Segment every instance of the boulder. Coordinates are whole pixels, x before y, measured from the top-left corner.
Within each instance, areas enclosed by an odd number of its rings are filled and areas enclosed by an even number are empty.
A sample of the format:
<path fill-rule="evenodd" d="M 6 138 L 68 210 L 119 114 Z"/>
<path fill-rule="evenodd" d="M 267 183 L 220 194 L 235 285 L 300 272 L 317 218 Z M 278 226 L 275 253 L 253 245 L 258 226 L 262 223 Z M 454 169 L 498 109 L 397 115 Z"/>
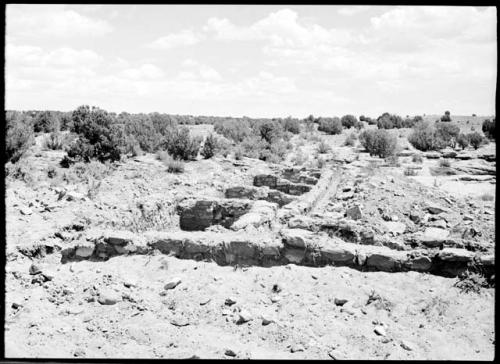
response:
<path fill-rule="evenodd" d="M 242 186 L 237 186 L 233 187 L 225 189 L 225 198 L 240 198 L 254 200 L 267 198 L 267 192 L 265 189 L 252 187 Z"/>
<path fill-rule="evenodd" d="M 429 213 L 434 214 L 438 214 L 446 212 L 448 212 L 449 211 L 445 208 L 438 205 L 432 204 L 428 204 L 425 208 Z"/>
<path fill-rule="evenodd" d="M 440 260 L 448 262 L 469 262 L 473 260 L 475 253 L 464 249 L 454 248 L 444 248 L 439 252 L 437 256 Z"/>
<path fill-rule="evenodd" d="M 383 251 L 382 250 L 375 252 L 367 252 L 366 267 L 374 269 L 389 272 L 393 271 L 397 271 L 401 264 L 402 259 L 402 255 L 398 252 L 388 249 Z"/>
<path fill-rule="evenodd" d="M 363 217 L 362 212 L 360 206 L 356 205 L 346 210 L 346 216 L 351 219 L 354 220 L 358 220 L 362 218 Z"/>
<path fill-rule="evenodd" d="M 406 229 L 406 225 L 405 224 L 401 222 L 389 221 L 385 221 L 381 224 L 383 224 L 387 231 L 395 235 L 403 234 L 404 233 Z"/>
<path fill-rule="evenodd" d="M 440 246 L 449 238 L 450 232 L 444 229 L 432 227 L 427 227 L 423 234 L 419 237 L 419 241 L 423 244 L 429 247 L 435 247 Z"/>
<path fill-rule="evenodd" d="M 309 244 L 309 243 L 314 237 L 313 233 L 307 230 L 301 229 L 281 229 L 281 235 L 285 244 L 289 246 L 296 247 L 296 248 L 305 249 Z"/>
<path fill-rule="evenodd" d="M 287 248 L 285 251 L 284 256 L 289 262 L 299 264 L 304 260 L 305 256 L 305 252 L 303 249 Z"/>
<path fill-rule="evenodd" d="M 455 156 L 456 159 L 464 160 L 468 160 L 472 159 L 472 155 L 468 153 L 460 153 Z"/>
<path fill-rule="evenodd" d="M 432 266 L 432 262 L 431 258 L 427 256 L 421 255 L 422 256 L 411 257 L 407 262 L 408 267 L 412 270 L 418 271 L 421 272 L 429 271 L 430 270 Z"/>
<path fill-rule="evenodd" d="M 423 156 L 429 159 L 439 159 L 441 157 L 441 153 L 439 152 L 425 152 L 427 153 L 423 153 Z"/>
<path fill-rule="evenodd" d="M 254 176 L 253 185 L 257 187 L 263 186 L 267 186 L 271 188 L 276 188 L 277 183 L 278 181 L 278 177 L 273 175 L 262 174 Z"/>
<path fill-rule="evenodd" d="M 101 291 L 100 291 L 99 295 L 98 302 L 103 305 L 113 305 L 120 301 L 121 301 L 121 295 L 114 291 L 109 289 L 105 289 Z"/>

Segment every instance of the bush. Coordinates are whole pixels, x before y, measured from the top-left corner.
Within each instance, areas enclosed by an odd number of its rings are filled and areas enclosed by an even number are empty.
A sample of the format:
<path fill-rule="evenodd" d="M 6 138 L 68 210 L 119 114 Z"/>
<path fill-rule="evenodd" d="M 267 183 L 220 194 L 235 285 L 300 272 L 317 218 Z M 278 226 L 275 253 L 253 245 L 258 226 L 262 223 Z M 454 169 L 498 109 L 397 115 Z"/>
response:
<path fill-rule="evenodd" d="M 328 144 L 323 140 L 322 139 L 318 145 L 317 149 L 318 153 L 322 154 L 327 153 L 330 151 L 331 151 L 331 146 Z"/>
<path fill-rule="evenodd" d="M 197 157 L 200 146 L 201 141 L 202 141 L 200 137 L 191 137 L 189 131 L 188 127 L 181 127 L 173 132 L 167 139 L 167 150 L 170 155 L 175 159 L 189 160 L 193 160 Z"/>
<path fill-rule="evenodd" d="M 357 126 L 358 122 L 358 121 L 354 115 L 344 115 L 343 117 L 342 115 L 341 122 L 342 126 L 349 129 L 349 128 Z"/>
<path fill-rule="evenodd" d="M 463 151 L 469 144 L 469 138 L 467 134 L 460 133 L 457 138 L 457 142 L 458 144 L 462 149 Z"/>
<path fill-rule="evenodd" d="M 449 159 L 440 159 L 439 162 L 439 166 L 442 167 L 450 167 L 451 165 L 451 163 Z"/>
<path fill-rule="evenodd" d="M 243 158 L 244 152 L 242 147 L 241 146 L 237 146 L 234 151 L 234 159 L 237 160 L 241 160 Z"/>
<path fill-rule="evenodd" d="M 419 154 L 413 154 L 412 158 L 412 162 L 417 163 L 423 163 L 423 159 L 421 155 Z"/>
<path fill-rule="evenodd" d="M 444 141 L 448 145 L 454 148 L 456 144 L 456 139 L 460 132 L 460 128 L 456 123 L 448 122 L 439 122 L 435 124 L 436 132 L 436 137 Z"/>
<path fill-rule="evenodd" d="M 408 141 L 417 149 L 422 151 L 435 150 L 439 150 L 444 148 L 447 146 L 447 142 L 440 138 L 437 134 L 435 128 L 428 123 L 423 122 L 415 125 L 412 131 L 408 137 Z"/>
<path fill-rule="evenodd" d="M 397 137 L 392 135 L 385 130 L 378 129 L 376 130 L 366 130 L 361 133 L 359 137 L 362 146 L 369 152 L 370 156 L 376 155 L 382 158 L 386 158 L 394 154 L 397 146 Z"/>
<path fill-rule="evenodd" d="M 173 158 L 168 152 L 164 151 L 158 151 L 156 155 L 158 160 L 162 161 L 163 164 L 167 167 L 167 171 L 170 173 L 183 173 L 184 171 L 184 163 L 180 160 Z"/>
<path fill-rule="evenodd" d="M 473 133 L 468 134 L 468 137 L 470 145 L 474 147 L 475 151 L 476 150 L 480 147 L 483 142 L 484 136 L 477 132 L 473 132 Z"/>
<path fill-rule="evenodd" d="M 403 126 L 403 121 L 401 117 L 397 115 L 393 114 L 390 114 L 386 112 L 377 118 L 377 126 L 379 129 L 383 129 L 402 128 Z"/>
<path fill-rule="evenodd" d="M 488 119 L 484 120 L 484 121 L 482 125 L 482 130 L 486 137 L 490 139 L 496 139 L 495 130 L 495 119 L 494 117 L 492 121 L 491 121 Z"/>
<path fill-rule="evenodd" d="M 46 133 L 58 131 L 60 130 L 60 121 L 58 115 L 50 111 L 40 111 L 35 114 L 33 127 L 35 132 L 41 132 Z"/>
<path fill-rule="evenodd" d="M 407 167 L 404 171 L 404 175 L 407 176 L 414 176 L 418 175 L 418 171 L 415 169 Z"/>
<path fill-rule="evenodd" d="M 450 111 L 445 111 L 444 115 L 441 117 L 441 121 L 446 122 L 450 122 L 451 120 Z"/>
<path fill-rule="evenodd" d="M 326 133 L 331 135 L 340 134 L 342 133 L 342 124 L 339 118 L 338 117 L 335 117 L 331 118 L 321 118 L 319 119 L 319 123 L 318 130 Z"/>
<path fill-rule="evenodd" d="M 214 125 L 214 131 L 222 135 L 227 138 L 236 142 L 242 142 L 244 139 L 252 134 L 252 131 L 249 125 L 246 121 L 230 120 L 218 120 Z"/>
<path fill-rule="evenodd" d="M 34 137 L 33 128 L 31 124 L 31 120 L 26 116 L 16 112 L 6 112 L 5 117 L 6 128 L 5 143 L 5 162 L 16 163 L 24 155 L 31 145 L 33 145 L 35 140 Z"/>
<path fill-rule="evenodd" d="M 200 153 L 205 159 L 208 159 L 214 156 L 218 148 L 218 145 L 217 140 L 211 133 L 205 140 L 203 147 Z"/>
<path fill-rule="evenodd" d="M 344 142 L 344 146 L 350 146 L 354 147 L 356 143 L 357 137 L 355 133 L 350 133 L 346 138 Z"/>
<path fill-rule="evenodd" d="M 291 117 L 287 117 L 289 118 L 284 119 L 283 124 L 282 123 L 284 131 L 290 132 L 290 133 L 294 134 L 298 134 L 300 131 L 300 124 L 298 120 L 296 119 L 292 119 Z"/>
<path fill-rule="evenodd" d="M 263 139 L 268 143 L 272 143 L 277 140 L 281 138 L 283 134 L 283 130 L 281 126 L 282 125 L 275 121 L 264 121 L 256 124 L 258 132 L 262 139 Z"/>
<path fill-rule="evenodd" d="M 52 150 L 59 150 L 63 149 L 64 139 L 62 135 L 58 132 L 52 132 L 44 139 L 43 146 L 44 148 Z"/>
<path fill-rule="evenodd" d="M 81 106 L 72 113 L 73 131 L 79 134 L 79 138 L 70 147 L 67 154 L 67 158 L 76 161 L 80 160 L 87 163 L 94 158 L 102 162 L 109 160 L 116 161 L 120 159 L 121 153 L 119 145 L 121 141 L 121 137 L 118 130 L 113 124 L 113 119 L 111 115 L 104 110 L 94 107 L 91 109 L 87 106 Z"/>

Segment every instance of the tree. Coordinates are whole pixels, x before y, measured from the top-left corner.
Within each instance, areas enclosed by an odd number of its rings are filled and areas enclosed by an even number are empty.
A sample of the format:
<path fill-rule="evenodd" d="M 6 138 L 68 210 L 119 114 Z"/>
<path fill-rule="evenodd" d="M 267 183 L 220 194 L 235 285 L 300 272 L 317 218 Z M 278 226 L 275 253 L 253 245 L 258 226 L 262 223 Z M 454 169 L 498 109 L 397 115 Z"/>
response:
<path fill-rule="evenodd" d="M 495 126 L 495 118 L 493 118 L 491 122 L 489 119 L 484 120 L 483 124 L 482 125 L 482 130 L 486 137 L 490 139 L 496 139 Z"/>
<path fill-rule="evenodd" d="M 441 117 L 441 121 L 446 122 L 450 122 L 451 120 L 450 111 L 445 111 L 444 115 Z"/>
<path fill-rule="evenodd" d="M 469 144 L 469 140 L 468 135 L 461 133 L 460 133 L 457 138 L 457 142 L 458 144 L 462 149 L 463 151 Z"/>
<path fill-rule="evenodd" d="M 208 159 L 214 156 L 216 152 L 217 148 L 218 145 L 217 140 L 211 133 L 205 140 L 203 147 L 200 153 L 205 159 Z"/>
<path fill-rule="evenodd" d="M 342 116 L 341 121 L 342 126 L 349 129 L 349 128 L 354 127 L 355 127 L 358 122 L 358 121 L 354 115 L 349 115 L 351 114 Z"/>
<path fill-rule="evenodd" d="M 319 122 L 318 131 L 323 131 L 327 133 L 332 135 L 337 134 L 341 134 L 342 132 L 342 124 L 339 118 L 338 117 L 334 117 L 332 118 L 320 118 Z"/>
<path fill-rule="evenodd" d="M 484 139 L 484 138 L 481 134 L 477 132 L 473 132 L 473 133 L 468 134 L 468 138 L 470 143 L 474 148 L 476 150 L 479 148 L 482 143 Z"/>
<path fill-rule="evenodd" d="M 360 142 L 363 147 L 370 153 L 370 156 L 376 155 L 382 158 L 385 158 L 394 155 L 397 145 L 397 138 L 395 135 L 391 135 L 387 130 L 379 129 L 374 130 L 366 130 L 361 133 L 359 137 Z"/>
<path fill-rule="evenodd" d="M 456 139 L 460 132 L 460 128 L 456 123 L 450 122 L 439 122 L 435 124 L 436 132 L 436 136 L 444 141 L 449 145 L 453 147 L 455 146 Z"/>
<path fill-rule="evenodd" d="M 386 129 L 399 128 L 403 127 L 403 120 L 399 115 L 391 114 L 390 114 L 386 112 L 377 118 L 377 127 L 380 129 Z"/>

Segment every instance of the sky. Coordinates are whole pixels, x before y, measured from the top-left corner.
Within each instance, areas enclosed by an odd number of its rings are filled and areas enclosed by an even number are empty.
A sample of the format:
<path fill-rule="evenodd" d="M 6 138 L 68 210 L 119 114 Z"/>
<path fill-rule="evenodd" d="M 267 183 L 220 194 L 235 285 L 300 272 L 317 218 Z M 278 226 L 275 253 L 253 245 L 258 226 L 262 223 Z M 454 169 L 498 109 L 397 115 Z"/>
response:
<path fill-rule="evenodd" d="M 386 111 L 402 115 L 441 114 L 446 110 L 456 115 L 494 115 L 495 109 L 497 56 L 496 7 L 351 6 L 183 5 L 10 5 L 6 9 L 5 109 L 70 111 L 83 104 L 97 106 L 109 111 L 137 113 L 159 112 L 193 115 L 271 117 L 341 116 L 348 113 L 376 117 Z"/>

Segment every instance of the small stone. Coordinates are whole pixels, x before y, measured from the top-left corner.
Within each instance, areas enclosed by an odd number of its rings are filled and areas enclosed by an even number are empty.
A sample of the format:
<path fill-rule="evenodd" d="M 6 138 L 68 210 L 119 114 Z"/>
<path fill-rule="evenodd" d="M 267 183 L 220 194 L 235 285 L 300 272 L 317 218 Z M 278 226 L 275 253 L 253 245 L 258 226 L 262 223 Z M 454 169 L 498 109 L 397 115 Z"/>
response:
<path fill-rule="evenodd" d="M 202 300 L 200 303 L 201 306 L 203 306 L 209 303 L 211 300 L 209 297 L 208 299 Z"/>
<path fill-rule="evenodd" d="M 346 299 L 335 298 L 334 301 L 335 305 L 338 306 L 342 306 L 349 301 Z"/>
<path fill-rule="evenodd" d="M 231 297 L 230 297 L 225 300 L 225 305 L 227 306 L 231 306 L 235 304 L 237 303 L 235 302 L 237 302 L 235 298 Z"/>
<path fill-rule="evenodd" d="M 29 274 L 31 275 L 35 275 L 41 273 L 43 273 L 42 272 L 41 268 L 37 265 L 36 264 L 32 264 L 29 269 Z"/>
<path fill-rule="evenodd" d="M 374 330 L 374 332 L 378 335 L 382 336 L 386 336 L 387 334 L 385 328 L 382 326 L 377 326 Z"/>
<path fill-rule="evenodd" d="M 291 347 L 290 351 L 293 353 L 298 352 L 303 352 L 304 350 L 304 349 L 303 345 L 299 344 L 295 344 Z"/>
<path fill-rule="evenodd" d="M 399 217 L 397 215 L 393 215 L 392 217 L 391 215 L 391 220 L 395 222 L 399 221 Z"/>
<path fill-rule="evenodd" d="M 225 351 L 225 355 L 227 356 L 236 357 L 236 353 L 232 350 L 230 349 L 226 349 Z"/>
<path fill-rule="evenodd" d="M 75 315 L 83 313 L 83 308 L 78 306 L 73 306 L 75 307 L 71 307 L 66 310 L 67 313 Z"/>
<path fill-rule="evenodd" d="M 172 289 L 179 285 L 181 283 L 181 279 L 176 277 L 177 278 L 174 278 L 165 285 L 164 288 L 166 290 Z"/>
<path fill-rule="evenodd" d="M 244 323 L 252 320 L 253 318 L 250 312 L 244 309 L 239 312 L 239 318 L 237 322 L 238 323 Z"/>
<path fill-rule="evenodd" d="M 127 288 L 135 287 L 137 286 L 136 282 L 129 280 L 127 280 L 123 282 L 124 286 Z"/>
<path fill-rule="evenodd" d="M 103 290 L 102 292 L 101 290 L 98 300 L 98 302 L 103 305 L 113 305 L 120 301 L 121 301 L 121 296 L 116 293 L 115 291 L 107 290 Z"/>
<path fill-rule="evenodd" d="M 222 316 L 227 316 L 231 314 L 231 311 L 227 309 L 223 309 L 221 312 Z"/>
<path fill-rule="evenodd" d="M 406 341 L 402 340 L 400 343 L 400 346 L 404 349 L 408 351 L 412 351 L 413 349 L 412 344 Z"/>
<path fill-rule="evenodd" d="M 24 207 L 20 209 L 21 214 L 26 215 L 31 215 L 33 213 L 32 209 L 31 209 L 28 207 Z"/>
<path fill-rule="evenodd" d="M 281 299 L 281 297 L 277 295 L 273 295 L 271 298 L 271 302 L 274 303 L 276 303 L 280 301 Z"/>
<path fill-rule="evenodd" d="M 170 319 L 170 323 L 175 326 L 180 327 L 188 326 L 190 324 L 188 320 L 184 318 L 175 318 L 171 320 Z"/>
<path fill-rule="evenodd" d="M 268 314 L 264 314 L 260 317 L 262 317 L 262 325 L 268 325 L 275 322 L 275 319 L 269 315 Z"/>
<path fill-rule="evenodd" d="M 360 207 L 358 206 L 353 206 L 346 211 L 346 216 L 351 219 L 356 220 L 358 220 L 362 218 L 362 212 Z"/>

